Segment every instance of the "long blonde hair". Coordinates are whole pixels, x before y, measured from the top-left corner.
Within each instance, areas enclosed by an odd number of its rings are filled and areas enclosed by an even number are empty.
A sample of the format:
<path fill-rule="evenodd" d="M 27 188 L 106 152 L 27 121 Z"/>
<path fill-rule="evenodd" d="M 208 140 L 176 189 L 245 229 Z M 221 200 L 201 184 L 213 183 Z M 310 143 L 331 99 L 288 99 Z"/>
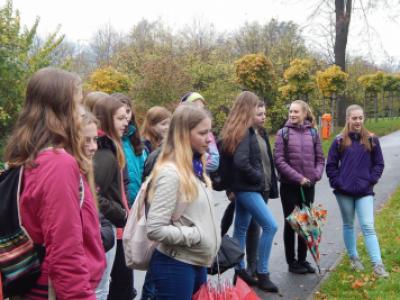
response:
<path fill-rule="evenodd" d="M 260 100 L 258 96 L 253 93 L 248 91 L 244 91 L 239 94 L 235 100 L 232 108 L 229 113 L 228 117 L 223 128 L 221 132 L 221 137 L 223 141 L 223 151 L 228 154 L 232 155 L 236 149 L 238 145 L 244 137 L 247 131 L 252 125 L 254 116 Z"/>
<path fill-rule="evenodd" d="M 89 184 L 90 189 L 95 200 L 96 207 L 98 207 L 98 203 L 96 187 L 94 177 L 93 161 L 90 158 L 90 163 L 88 172 L 86 176 L 87 179 Z M 81 126 L 82 129 L 92 124 L 96 125 L 97 128 L 99 128 L 99 122 L 95 116 L 90 112 L 86 109 L 82 117 Z M 84 143 L 82 143 L 82 149 L 84 153 Z"/>
<path fill-rule="evenodd" d="M 28 83 L 26 94 L 26 98 L 12 135 L 5 150 L 5 160 L 12 166 L 18 166 L 25 165 L 28 167 L 35 167 L 34 161 L 39 152 L 44 148 L 51 146 L 63 148 L 75 158 L 82 174 L 87 175 L 90 168 L 90 160 L 85 156 L 82 146 L 83 140 L 81 135 L 78 108 L 78 96 L 81 92 L 81 82 L 78 75 L 56 68 L 45 68 L 34 73 Z"/>
<path fill-rule="evenodd" d="M 183 194 L 183 201 L 188 202 L 194 201 L 198 196 L 198 191 L 196 181 L 196 177 L 193 171 L 193 152 L 190 141 L 190 133 L 200 122 L 206 118 L 210 118 L 209 114 L 204 109 L 200 108 L 193 104 L 187 103 L 179 106 L 175 111 L 172 116 L 168 134 L 163 144 L 162 149 L 151 176 L 152 178 L 156 178 L 161 169 L 167 164 L 170 163 L 174 164 L 178 170 L 180 186 L 180 193 Z M 203 177 L 208 187 L 211 187 L 211 182 L 205 171 L 206 162 L 205 153 L 201 157 L 203 168 Z M 150 190 L 149 198 L 150 202 L 154 192 L 154 185 Z"/>
<path fill-rule="evenodd" d="M 350 125 L 348 121 L 349 118 L 352 112 L 358 110 L 362 111 L 364 115 L 364 111 L 363 109 L 360 105 L 354 104 L 347 107 L 346 112 L 346 122 L 345 126 L 342 131 L 342 140 L 339 147 L 339 151 L 341 152 L 345 150 L 347 148 L 351 146 L 352 142 L 352 141 L 349 135 L 350 131 Z M 368 152 L 372 151 L 372 146 L 373 146 L 370 140 L 373 136 L 374 135 L 370 132 L 362 125 L 360 133 L 360 145 L 361 143 Z"/>
<path fill-rule="evenodd" d="M 301 100 L 296 100 L 291 103 L 291 104 L 295 104 L 300 105 L 302 109 L 306 114 L 305 120 L 309 121 L 310 122 L 312 127 L 316 127 L 316 119 L 309 105 L 305 101 Z"/>

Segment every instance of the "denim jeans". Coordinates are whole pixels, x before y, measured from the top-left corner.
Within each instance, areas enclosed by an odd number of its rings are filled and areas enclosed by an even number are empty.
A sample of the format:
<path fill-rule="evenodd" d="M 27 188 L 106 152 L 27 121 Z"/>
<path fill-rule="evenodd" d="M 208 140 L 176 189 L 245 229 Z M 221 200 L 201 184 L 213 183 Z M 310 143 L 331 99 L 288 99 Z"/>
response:
<path fill-rule="evenodd" d="M 269 273 L 268 265 L 274 236 L 277 230 L 277 224 L 271 212 L 260 193 L 256 192 L 235 192 L 236 200 L 236 213 L 234 231 L 233 237 L 238 240 L 242 249 L 244 250 L 246 243 L 246 237 L 252 216 L 261 228 L 262 232 L 258 248 L 258 253 L 257 272 L 264 274 Z M 239 266 L 240 269 L 245 269 L 244 260 L 242 260 Z"/>
<path fill-rule="evenodd" d="M 110 250 L 105 253 L 106 259 L 106 268 L 99 284 L 95 291 L 96 297 L 97 300 L 107 300 L 109 289 L 111 277 L 111 273 L 113 266 L 116 254 L 116 249 L 117 245 L 116 238 L 114 244 L 114 245 Z M 114 238 L 116 235 L 116 229 L 114 226 Z"/>
<path fill-rule="evenodd" d="M 156 249 L 151 259 L 149 268 L 157 291 L 156 298 L 158 300 L 191 300 L 194 293 L 199 289 L 201 285 L 207 281 L 207 274 L 206 267 L 202 267 L 193 265 L 179 261 L 162 253 L 157 250 Z"/>
<path fill-rule="evenodd" d="M 148 269 L 145 276 L 145 279 L 142 290 L 141 300 L 151 300 L 156 299 L 156 291 L 152 276 L 150 269 Z"/>
<path fill-rule="evenodd" d="M 374 227 L 374 201 L 373 196 L 353 197 L 340 194 L 336 194 L 336 196 L 341 213 L 343 222 L 343 233 L 344 241 L 349 257 L 358 257 L 358 254 L 356 246 L 356 236 L 354 226 L 355 213 L 357 214 L 360 226 L 365 240 L 365 244 L 372 263 L 374 264 L 382 262 L 380 248 Z"/>

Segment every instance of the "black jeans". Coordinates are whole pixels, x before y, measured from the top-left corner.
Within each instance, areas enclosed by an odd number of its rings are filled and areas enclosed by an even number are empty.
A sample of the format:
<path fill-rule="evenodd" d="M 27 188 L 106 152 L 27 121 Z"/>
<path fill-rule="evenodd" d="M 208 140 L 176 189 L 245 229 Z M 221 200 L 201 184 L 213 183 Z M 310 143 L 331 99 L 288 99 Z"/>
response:
<path fill-rule="evenodd" d="M 246 246 L 246 250 L 247 268 L 253 275 L 256 271 L 257 263 L 257 257 L 259 241 L 261 230 L 261 228 L 252 217 L 249 227 L 247 231 Z M 228 205 L 221 220 L 221 236 L 224 236 L 227 232 L 232 224 L 235 210 L 235 201 L 233 200 Z M 265 202 L 268 203 L 268 199 L 264 198 Z"/>
<path fill-rule="evenodd" d="M 136 295 L 136 291 L 133 287 L 133 270 L 126 266 L 124 251 L 122 243 L 122 240 L 117 240 L 117 246 L 116 255 L 113 267 L 111 274 L 111 281 L 109 290 L 109 294 L 106 300 L 130 300 L 134 299 Z"/>
<path fill-rule="evenodd" d="M 295 231 L 291 228 L 290 224 L 286 221 L 286 217 L 290 215 L 295 207 L 296 205 L 301 207 L 302 203 L 301 193 L 299 185 L 285 183 L 281 183 L 280 188 L 280 192 L 283 211 L 285 219 L 284 230 L 284 238 L 285 254 L 287 263 L 289 264 L 293 263 L 296 259 L 295 254 Z M 298 245 L 297 250 L 297 260 L 300 262 L 305 262 L 307 255 L 307 245 L 305 241 L 302 237 L 298 235 L 297 240 Z M 305 201 L 307 206 L 314 202 L 314 198 L 315 190 L 314 185 L 310 187 L 303 187 L 305 197 Z"/>

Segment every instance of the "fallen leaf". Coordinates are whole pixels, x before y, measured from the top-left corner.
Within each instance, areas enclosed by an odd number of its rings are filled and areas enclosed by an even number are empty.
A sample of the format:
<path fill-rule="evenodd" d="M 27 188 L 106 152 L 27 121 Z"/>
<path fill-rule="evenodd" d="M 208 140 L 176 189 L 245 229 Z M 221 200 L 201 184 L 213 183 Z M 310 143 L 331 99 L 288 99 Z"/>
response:
<path fill-rule="evenodd" d="M 358 289 L 362 287 L 363 287 L 364 283 L 364 282 L 359 279 L 355 280 L 357 281 L 354 281 L 351 287 L 354 289 Z"/>

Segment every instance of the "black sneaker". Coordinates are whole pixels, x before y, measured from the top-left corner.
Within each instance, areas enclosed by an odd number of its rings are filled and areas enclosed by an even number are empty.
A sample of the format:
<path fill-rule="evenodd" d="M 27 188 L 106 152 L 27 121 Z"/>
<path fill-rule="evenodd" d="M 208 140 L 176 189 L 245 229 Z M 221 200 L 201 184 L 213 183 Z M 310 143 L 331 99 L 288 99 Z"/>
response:
<path fill-rule="evenodd" d="M 313 267 L 311 265 L 308 261 L 303 261 L 305 262 L 299 262 L 299 266 L 300 265 L 306 268 L 307 269 L 307 273 L 315 273 L 316 271 L 317 270 Z"/>
<path fill-rule="evenodd" d="M 290 263 L 288 267 L 289 272 L 297 274 L 306 274 L 308 272 L 307 268 L 297 262 L 297 261 L 293 261 L 295 262 Z"/>
<path fill-rule="evenodd" d="M 277 287 L 270 279 L 270 277 L 268 273 L 266 274 L 257 273 L 258 281 L 258 285 L 257 283 L 258 288 L 264 291 L 273 293 L 277 293 L 279 292 Z"/>
<path fill-rule="evenodd" d="M 235 274 L 233 280 L 233 284 L 236 284 L 236 280 L 238 276 L 239 277 L 250 286 L 256 286 L 258 281 L 249 274 L 245 269 L 240 269 L 242 270 L 235 270 Z"/>

